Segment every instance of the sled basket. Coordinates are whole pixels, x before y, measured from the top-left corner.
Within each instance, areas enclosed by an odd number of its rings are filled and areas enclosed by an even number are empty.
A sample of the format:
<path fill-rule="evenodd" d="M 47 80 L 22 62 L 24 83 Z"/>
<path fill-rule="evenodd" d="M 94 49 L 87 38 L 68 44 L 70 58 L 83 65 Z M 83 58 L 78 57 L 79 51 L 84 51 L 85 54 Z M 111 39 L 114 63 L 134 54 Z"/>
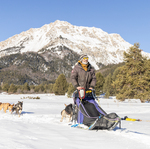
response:
<path fill-rule="evenodd" d="M 80 97 L 82 98 L 76 97 L 78 98 L 74 99 L 75 101 L 75 103 L 77 107 L 76 118 L 77 123 L 82 124 L 83 124 L 89 127 L 89 130 L 96 129 L 104 129 L 111 130 L 115 128 L 118 124 L 122 124 L 121 123 L 120 117 L 115 113 L 112 113 L 108 114 L 100 107 L 94 98 L 93 94 L 91 90 L 85 90 L 84 98 Z"/>

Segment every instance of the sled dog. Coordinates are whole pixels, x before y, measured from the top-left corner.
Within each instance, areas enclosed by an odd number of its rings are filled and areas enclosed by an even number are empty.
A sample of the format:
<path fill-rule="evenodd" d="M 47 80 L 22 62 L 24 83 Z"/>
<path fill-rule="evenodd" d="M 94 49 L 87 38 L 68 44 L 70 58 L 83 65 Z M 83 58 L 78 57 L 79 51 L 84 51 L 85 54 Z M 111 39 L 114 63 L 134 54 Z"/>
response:
<path fill-rule="evenodd" d="M 61 111 L 61 117 L 62 115 L 60 122 L 62 122 L 64 117 L 66 118 L 69 117 L 69 121 L 70 123 L 73 113 L 73 105 L 72 104 L 66 105 L 65 103 L 65 107 L 66 106 L 64 110 Z"/>
<path fill-rule="evenodd" d="M 3 109 L 6 114 L 6 110 L 10 110 L 8 111 L 11 112 L 14 105 L 15 104 L 5 103 L 0 103 L 0 109 L 1 111 L 3 107 Z"/>
<path fill-rule="evenodd" d="M 22 102 L 18 101 L 18 103 L 14 105 L 12 109 L 12 114 L 15 110 L 16 114 L 18 114 L 19 118 L 22 111 L 23 105 L 23 100 Z"/>

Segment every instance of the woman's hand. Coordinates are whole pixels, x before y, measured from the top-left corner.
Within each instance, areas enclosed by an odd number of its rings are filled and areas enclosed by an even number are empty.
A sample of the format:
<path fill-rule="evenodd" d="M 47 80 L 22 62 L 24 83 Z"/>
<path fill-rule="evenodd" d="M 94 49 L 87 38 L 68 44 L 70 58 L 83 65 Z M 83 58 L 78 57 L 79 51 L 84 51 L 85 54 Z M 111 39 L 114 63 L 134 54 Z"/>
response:
<path fill-rule="evenodd" d="M 79 90 L 83 87 L 80 86 L 76 88 L 78 89 Z"/>

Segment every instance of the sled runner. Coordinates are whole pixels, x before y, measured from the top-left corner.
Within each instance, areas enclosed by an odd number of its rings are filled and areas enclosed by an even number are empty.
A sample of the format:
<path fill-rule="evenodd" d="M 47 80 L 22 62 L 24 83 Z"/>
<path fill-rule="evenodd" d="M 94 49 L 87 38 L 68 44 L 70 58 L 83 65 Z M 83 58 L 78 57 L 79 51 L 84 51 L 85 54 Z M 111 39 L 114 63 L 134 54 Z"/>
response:
<path fill-rule="evenodd" d="M 91 130 L 94 129 L 104 129 L 111 130 L 115 128 L 119 123 L 121 128 L 121 120 L 119 116 L 115 113 L 112 113 L 108 114 L 98 105 L 96 96 L 95 95 L 95 90 L 86 90 L 83 88 L 79 90 L 74 92 L 73 97 L 74 101 L 73 110 L 73 118 L 72 116 L 73 123 L 72 127 L 80 126 L 80 124 L 83 124 L 87 126 L 86 130 L 87 129 Z M 76 109 L 75 107 L 76 105 Z"/>

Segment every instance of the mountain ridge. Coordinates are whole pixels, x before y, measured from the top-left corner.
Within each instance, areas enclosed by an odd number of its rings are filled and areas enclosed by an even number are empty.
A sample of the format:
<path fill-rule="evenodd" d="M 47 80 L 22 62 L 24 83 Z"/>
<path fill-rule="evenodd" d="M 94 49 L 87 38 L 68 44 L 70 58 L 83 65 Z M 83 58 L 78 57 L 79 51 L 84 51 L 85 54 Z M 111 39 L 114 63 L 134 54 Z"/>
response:
<path fill-rule="evenodd" d="M 90 61 L 94 66 L 96 69 L 100 69 L 99 68 L 96 63 L 101 63 L 105 65 L 110 64 L 123 62 L 123 52 L 127 50 L 132 45 L 124 40 L 119 34 L 107 34 L 109 33 L 103 31 L 102 29 L 93 27 L 74 26 L 67 22 L 58 20 L 53 23 L 48 24 L 44 25 L 40 28 L 32 28 L 19 34 L 13 36 L 4 41 L 0 42 L 0 57 L 12 54 L 28 52 L 41 52 L 41 50 L 45 48 L 50 51 L 51 49 L 56 47 L 65 45 L 64 46 L 72 50 L 80 55 L 83 53 L 88 55 L 90 57 Z M 58 56 L 61 53 L 57 51 L 54 52 L 58 52 Z"/>
<path fill-rule="evenodd" d="M 41 28 L 32 28 L 19 34 L 13 36 L 4 41 L 0 42 L 0 74 L 1 82 L 7 82 L 16 84 L 18 80 L 19 84 L 27 82 L 30 84 L 39 84 L 43 82 L 54 82 L 58 75 L 62 73 L 65 74 L 66 78 L 69 79 L 71 71 L 76 62 L 78 61 L 81 54 L 87 54 L 89 57 L 89 62 L 98 70 L 105 65 L 114 64 L 118 64 L 123 62 L 123 52 L 128 50 L 132 45 L 124 40 L 119 34 L 109 34 L 101 29 L 99 28 L 91 27 L 75 26 L 67 22 L 58 20 L 52 23 L 43 25 Z M 149 57 L 150 54 L 142 51 L 142 54 Z"/>

